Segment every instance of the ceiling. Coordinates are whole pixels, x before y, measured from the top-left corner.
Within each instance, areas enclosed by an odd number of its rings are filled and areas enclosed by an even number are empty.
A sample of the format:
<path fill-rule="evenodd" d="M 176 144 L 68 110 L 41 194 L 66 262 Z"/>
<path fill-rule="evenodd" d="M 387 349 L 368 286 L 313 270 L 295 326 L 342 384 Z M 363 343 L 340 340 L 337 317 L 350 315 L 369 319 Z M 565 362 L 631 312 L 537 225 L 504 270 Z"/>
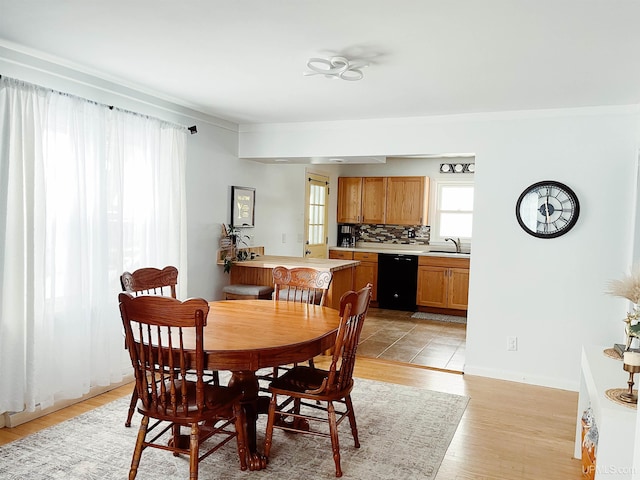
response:
<path fill-rule="evenodd" d="M 640 0 L 627 0 L 193 0 L 0 0 L 0 43 L 159 96 L 239 124 L 272 123 L 382 118 L 592 106 L 640 104 Z M 330 57 L 336 55 L 369 61 L 362 80 L 354 82 L 304 75 L 309 57 Z"/>

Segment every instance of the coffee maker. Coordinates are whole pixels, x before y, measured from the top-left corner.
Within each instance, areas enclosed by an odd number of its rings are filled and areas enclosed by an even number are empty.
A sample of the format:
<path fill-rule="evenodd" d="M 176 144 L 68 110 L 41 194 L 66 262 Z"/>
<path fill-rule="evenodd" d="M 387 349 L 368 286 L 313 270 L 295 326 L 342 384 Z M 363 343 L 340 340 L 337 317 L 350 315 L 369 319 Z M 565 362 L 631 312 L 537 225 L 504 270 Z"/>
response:
<path fill-rule="evenodd" d="M 356 226 L 349 224 L 338 224 L 338 230 L 337 247 L 355 247 L 356 239 Z"/>

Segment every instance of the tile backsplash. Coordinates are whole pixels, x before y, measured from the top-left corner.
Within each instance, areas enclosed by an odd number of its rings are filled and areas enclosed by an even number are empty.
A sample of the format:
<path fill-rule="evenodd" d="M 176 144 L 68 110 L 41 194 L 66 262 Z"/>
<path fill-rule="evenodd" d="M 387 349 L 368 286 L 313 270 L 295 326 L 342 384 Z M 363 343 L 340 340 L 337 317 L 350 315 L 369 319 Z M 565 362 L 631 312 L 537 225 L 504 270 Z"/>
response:
<path fill-rule="evenodd" d="M 361 224 L 356 226 L 356 237 L 357 241 L 377 243 L 405 244 L 428 245 L 430 238 L 430 227 L 419 225 L 414 226 L 400 225 L 387 225 Z"/>

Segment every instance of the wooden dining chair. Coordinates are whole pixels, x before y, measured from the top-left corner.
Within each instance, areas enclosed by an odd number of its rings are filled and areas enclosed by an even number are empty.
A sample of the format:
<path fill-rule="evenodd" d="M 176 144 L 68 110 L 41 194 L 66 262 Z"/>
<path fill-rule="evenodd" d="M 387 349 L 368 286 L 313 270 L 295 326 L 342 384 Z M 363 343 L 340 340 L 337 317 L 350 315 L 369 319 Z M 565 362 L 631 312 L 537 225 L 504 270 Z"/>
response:
<path fill-rule="evenodd" d="M 205 382 L 204 328 L 209 310 L 208 302 L 203 299 L 190 299 L 183 302 L 170 297 L 156 296 L 143 296 L 135 297 L 128 293 L 119 293 L 120 310 L 125 333 L 127 346 L 135 373 L 138 398 L 138 412 L 143 416 L 137 438 L 129 474 L 129 480 L 135 479 L 143 451 L 148 447 L 172 451 L 175 455 L 184 454 L 189 455 L 190 479 L 197 480 L 199 462 L 233 438 L 237 438 L 237 447 L 241 470 L 247 470 L 247 452 L 243 410 L 240 405 L 241 391 Z M 215 436 L 221 435 L 222 440 L 204 449 L 204 454 L 200 454 L 202 444 Z M 189 427 L 190 435 L 181 435 L 181 427 Z"/>
<path fill-rule="evenodd" d="M 331 283 L 333 275 L 328 271 L 320 271 L 312 268 L 300 267 L 289 269 L 283 266 L 276 266 L 273 270 L 272 274 L 274 286 L 274 292 L 273 296 L 274 300 L 282 300 L 321 305 L 326 305 L 327 297 L 327 293 Z"/>
<path fill-rule="evenodd" d="M 136 270 L 132 273 L 128 272 L 124 272 L 120 278 L 122 290 L 130 293 L 135 296 L 144 295 L 156 295 L 169 296 L 177 299 L 176 288 L 178 277 L 178 271 L 176 267 L 172 266 L 167 266 L 161 270 L 153 267 L 143 268 Z"/>
<path fill-rule="evenodd" d="M 327 293 L 333 277 L 332 273 L 328 271 L 320 271 L 316 269 L 304 267 L 289 268 L 282 266 L 276 266 L 273 270 L 272 274 L 274 286 L 274 290 L 273 297 L 274 301 L 287 301 L 301 303 L 315 304 L 323 306 L 326 305 L 327 297 Z M 288 370 L 289 366 L 274 366 L 271 372 L 262 375 L 258 375 L 258 379 L 269 382 L 279 374 L 279 369 Z M 309 365 L 313 367 L 313 359 L 309 359 Z M 262 386 L 261 391 L 267 391 L 267 386 Z"/>
<path fill-rule="evenodd" d="M 338 435 L 338 427 L 344 419 L 348 417 L 356 449 L 360 446 L 351 395 L 356 352 L 362 327 L 370 304 L 372 284 L 368 285 L 357 292 L 346 292 L 342 297 L 340 303 L 340 322 L 329 371 L 307 366 L 296 366 L 272 381 L 269 387 L 271 394 L 265 440 L 265 456 L 268 457 L 270 453 L 274 428 L 294 432 L 319 436 L 330 437 L 337 478 L 342 476 Z M 316 416 L 319 409 L 326 413 L 326 418 Z M 285 400 L 279 403 L 278 396 L 286 396 Z M 321 423 L 328 424 L 328 433 L 327 427 L 319 428 Z M 339 407 L 336 411 L 335 404 Z"/>
<path fill-rule="evenodd" d="M 133 273 L 125 272 L 121 275 L 120 279 L 122 290 L 129 293 L 134 296 L 147 295 L 154 295 L 169 296 L 176 299 L 176 289 L 178 277 L 178 269 L 173 266 L 166 266 L 162 270 L 152 267 L 142 268 L 134 271 Z M 128 413 L 125 426 L 130 427 L 138 397 L 135 386 L 132 394 Z M 219 381 L 218 372 L 209 372 L 211 382 L 218 385 Z"/>

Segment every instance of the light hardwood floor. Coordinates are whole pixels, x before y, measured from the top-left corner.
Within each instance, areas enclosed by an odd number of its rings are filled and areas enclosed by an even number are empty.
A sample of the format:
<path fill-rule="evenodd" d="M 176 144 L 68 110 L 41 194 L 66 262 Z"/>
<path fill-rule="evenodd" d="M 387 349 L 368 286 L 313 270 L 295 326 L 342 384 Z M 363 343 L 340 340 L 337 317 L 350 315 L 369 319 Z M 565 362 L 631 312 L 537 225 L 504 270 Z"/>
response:
<path fill-rule="evenodd" d="M 580 461 L 572 458 L 577 404 L 577 393 L 485 378 L 437 371 L 387 360 L 359 357 L 356 363 L 356 377 L 376 380 L 469 396 L 470 401 L 438 473 L 437 480 L 582 480 Z M 18 427 L 0 429 L 0 444 L 8 443 L 119 398 L 131 394 L 132 385 L 127 385 Z M 319 357 L 316 362 L 321 367 L 326 366 L 327 357 Z M 140 420 L 136 413 L 134 425 Z"/>

